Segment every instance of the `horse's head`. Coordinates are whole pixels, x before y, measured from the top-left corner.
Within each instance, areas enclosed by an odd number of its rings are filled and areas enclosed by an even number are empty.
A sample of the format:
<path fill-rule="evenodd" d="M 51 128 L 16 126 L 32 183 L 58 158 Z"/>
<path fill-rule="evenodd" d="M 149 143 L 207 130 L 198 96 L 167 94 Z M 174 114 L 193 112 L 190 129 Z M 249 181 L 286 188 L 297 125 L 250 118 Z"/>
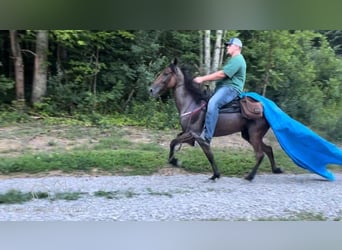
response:
<path fill-rule="evenodd" d="M 150 93 L 153 97 L 157 97 L 163 94 L 169 89 L 176 87 L 177 83 L 177 74 L 179 74 L 179 69 L 177 66 L 177 61 L 175 58 L 174 62 L 164 69 L 156 78 L 149 89 Z"/>

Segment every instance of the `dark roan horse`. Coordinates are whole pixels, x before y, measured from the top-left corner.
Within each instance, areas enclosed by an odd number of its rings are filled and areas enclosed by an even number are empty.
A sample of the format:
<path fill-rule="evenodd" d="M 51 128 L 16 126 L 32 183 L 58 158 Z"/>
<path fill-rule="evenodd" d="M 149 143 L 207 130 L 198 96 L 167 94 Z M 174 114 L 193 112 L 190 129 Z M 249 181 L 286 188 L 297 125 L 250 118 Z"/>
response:
<path fill-rule="evenodd" d="M 179 166 L 178 161 L 175 157 L 175 150 L 176 146 L 183 143 L 187 143 L 194 146 L 198 134 L 202 132 L 205 116 L 205 108 L 208 97 L 198 84 L 193 82 L 191 74 L 185 69 L 178 66 L 176 58 L 173 63 L 163 70 L 156 78 L 150 88 L 150 94 L 154 97 L 158 97 L 164 94 L 167 90 L 172 89 L 174 90 L 175 103 L 179 113 L 182 132 L 178 134 L 176 138 L 170 142 L 169 163 L 175 166 Z M 270 126 L 265 118 L 260 118 L 252 120 L 248 119 L 242 117 L 241 112 L 226 113 L 220 112 L 214 135 L 215 137 L 229 135 L 237 132 L 241 132 L 242 137 L 252 145 L 255 153 L 256 161 L 255 165 L 245 178 L 250 181 L 254 178 L 257 171 L 264 157 L 264 152 L 269 159 L 273 173 L 282 173 L 282 170 L 276 166 L 272 148 L 263 142 L 263 138 Z M 211 149 L 210 145 L 197 141 L 202 149 L 211 165 L 213 172 L 213 176 L 209 179 L 214 180 L 220 177 L 220 172 L 215 162 L 213 153 Z"/>

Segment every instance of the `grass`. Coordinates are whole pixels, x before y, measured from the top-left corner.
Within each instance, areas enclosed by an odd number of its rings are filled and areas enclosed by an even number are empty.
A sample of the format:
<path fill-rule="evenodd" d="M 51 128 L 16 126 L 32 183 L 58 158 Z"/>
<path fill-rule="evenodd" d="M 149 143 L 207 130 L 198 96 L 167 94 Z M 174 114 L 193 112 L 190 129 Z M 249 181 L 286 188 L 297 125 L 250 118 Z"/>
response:
<path fill-rule="evenodd" d="M 166 196 L 170 198 L 174 197 L 173 196 L 172 193 L 168 192 L 164 192 L 154 191 L 150 188 L 147 188 L 147 190 L 150 195 L 157 196 Z"/>
<path fill-rule="evenodd" d="M 261 218 L 257 220 L 259 221 L 324 221 L 331 220 L 326 217 L 321 213 L 305 212 L 295 212 L 297 213 L 293 213 L 286 217 L 274 218 L 275 217 L 265 218 Z M 336 217 L 337 218 L 333 219 L 335 221 L 340 221 L 342 218 Z"/>
<path fill-rule="evenodd" d="M 60 200 L 76 200 L 86 193 L 74 192 L 64 192 L 58 193 L 51 195 L 49 193 L 45 192 L 27 192 L 25 193 L 18 190 L 12 189 L 3 194 L 0 194 L 0 205 L 3 204 L 19 204 L 24 203 L 30 201 L 34 199 L 47 199 L 51 201 Z"/>
<path fill-rule="evenodd" d="M 27 192 L 25 193 L 18 190 L 12 189 L 3 194 L 0 194 L 0 205 L 7 204 L 21 204 L 36 199 L 46 199 L 50 201 L 54 201 L 61 200 L 71 201 L 80 199 L 83 195 L 91 195 L 90 193 L 84 192 L 63 192 L 55 193 L 51 194 L 47 192 Z M 93 196 L 98 197 L 102 197 L 108 199 L 116 199 L 116 200 L 124 198 L 133 198 L 143 194 L 141 194 L 133 191 L 129 189 L 127 190 L 103 191 L 104 190 L 97 191 L 93 193 Z M 172 193 L 168 192 L 161 192 L 153 191 L 150 187 L 145 191 L 147 191 L 147 195 L 156 196 L 165 196 L 171 198 L 173 197 Z"/>
<path fill-rule="evenodd" d="M 32 174 L 57 170 L 69 173 L 82 171 L 88 173 L 95 169 L 111 174 L 130 175 L 149 175 L 156 172 L 162 167 L 167 166 L 168 150 L 168 144 L 162 147 L 159 141 L 170 141 L 179 131 L 170 131 L 148 130 L 144 131 L 144 137 L 148 136 L 148 141 L 131 140 L 132 131 L 124 127 L 99 127 L 75 125 L 50 125 L 40 122 L 15 125 L 17 126 L 7 127 L 6 133 L 0 133 L 0 140 L 12 140 L 19 141 L 21 146 L 17 149 L 11 148 L 3 148 L 0 152 L 0 174 L 27 173 Z M 236 149 L 225 150 L 221 148 L 213 148 L 215 159 L 220 171 L 223 176 L 234 176 L 241 177 L 250 171 L 255 162 L 253 153 L 251 148 L 242 150 Z M 200 148 L 186 147 L 176 153 L 176 157 L 181 160 L 186 171 L 197 173 L 211 173 L 211 166 Z M 283 168 L 288 173 L 305 173 L 306 171 L 297 167 L 281 149 L 275 149 L 275 158 L 278 166 Z M 47 141 L 37 150 L 26 146 L 30 141 L 44 136 L 48 137 Z M 270 165 L 266 156 L 257 173 L 271 173 Z M 135 128 L 139 132 L 145 128 Z"/>
<path fill-rule="evenodd" d="M 214 149 L 214 153 L 216 162 L 222 175 L 227 176 L 241 177 L 247 174 L 251 170 L 255 163 L 254 154 L 252 150 L 244 150 L 230 149 L 228 152 L 224 150 L 220 149 Z M 184 169 L 188 171 L 198 173 L 202 173 L 211 172 L 211 167 L 208 162 L 206 158 L 202 152 L 200 148 L 189 148 L 185 151 L 179 152 L 179 158 L 181 158 Z M 305 171 L 297 167 L 288 157 L 285 153 L 279 150 L 275 150 L 275 158 L 277 165 L 282 168 L 288 173 L 305 173 Z M 270 164 L 266 156 L 259 168 L 258 173 L 271 173 L 271 169 Z"/>
<path fill-rule="evenodd" d="M 120 200 L 118 199 L 132 198 L 136 197 L 140 195 L 163 196 L 170 198 L 175 194 L 179 193 L 178 191 L 172 192 L 165 192 L 155 191 L 151 188 L 147 188 L 146 192 L 140 193 L 135 192 L 129 189 L 125 190 L 105 191 L 101 190 L 97 191 L 92 194 L 85 192 L 62 192 L 58 193 L 50 194 L 46 192 L 34 192 L 36 193 L 29 192 L 25 193 L 17 190 L 10 190 L 4 194 L 0 194 L 0 205 L 20 204 L 31 201 L 35 199 L 44 199 L 48 200 L 52 202 L 59 200 L 64 200 L 68 201 L 77 200 L 86 195 L 92 195 L 95 197 L 102 198 Z M 338 216 L 335 218 L 328 218 L 321 213 L 318 213 L 303 211 L 301 212 L 295 212 L 291 213 L 287 216 L 279 217 L 269 217 L 254 219 L 256 221 L 329 221 L 341 221 L 342 217 Z M 214 218 L 210 221 L 223 221 L 226 219 L 218 218 Z M 245 218 L 241 218 L 237 221 L 243 221 L 250 220 Z"/>
<path fill-rule="evenodd" d="M 31 200 L 33 197 L 31 193 L 24 193 L 20 191 L 16 190 L 9 190 L 8 192 L 4 194 L 0 194 L 0 204 L 8 204 L 23 203 Z"/>
<path fill-rule="evenodd" d="M 133 192 L 135 191 L 127 190 L 125 191 L 98 191 L 94 193 L 94 196 L 99 197 L 103 197 L 109 199 L 113 199 L 128 198 L 132 198 L 139 195 L 140 194 Z"/>
<path fill-rule="evenodd" d="M 159 152 L 126 149 L 112 151 L 108 150 L 96 151 L 77 151 L 66 153 L 52 153 L 46 154 L 42 153 L 34 155 L 23 155 L 19 157 L 11 158 L 2 158 L 0 162 L 0 171 L 2 174 L 19 173 L 37 173 L 58 170 L 68 173 L 79 171 L 89 172 L 95 168 L 114 174 L 135 175 L 147 175 L 156 172 L 159 167 L 164 164 L 164 160 Z"/>

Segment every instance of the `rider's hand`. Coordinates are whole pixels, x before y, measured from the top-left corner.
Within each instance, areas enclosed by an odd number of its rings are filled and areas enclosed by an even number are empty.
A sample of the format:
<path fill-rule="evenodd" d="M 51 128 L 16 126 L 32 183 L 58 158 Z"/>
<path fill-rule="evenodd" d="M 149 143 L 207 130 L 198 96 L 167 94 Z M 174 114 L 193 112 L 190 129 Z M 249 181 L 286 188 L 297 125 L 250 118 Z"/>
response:
<path fill-rule="evenodd" d="M 197 77 L 196 77 L 192 80 L 195 82 L 199 84 L 200 84 L 204 81 L 202 79 L 204 78 L 200 76 Z"/>

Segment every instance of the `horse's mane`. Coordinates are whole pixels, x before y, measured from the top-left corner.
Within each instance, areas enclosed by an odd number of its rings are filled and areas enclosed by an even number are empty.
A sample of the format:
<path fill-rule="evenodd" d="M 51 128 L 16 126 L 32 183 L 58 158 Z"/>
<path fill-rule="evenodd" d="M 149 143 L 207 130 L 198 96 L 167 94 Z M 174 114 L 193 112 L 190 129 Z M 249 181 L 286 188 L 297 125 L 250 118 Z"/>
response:
<path fill-rule="evenodd" d="M 209 100 L 210 96 L 210 95 L 209 91 L 201 89 L 201 85 L 197 84 L 198 83 L 193 82 L 193 78 L 194 78 L 192 74 L 186 66 L 182 66 L 180 69 L 183 74 L 184 78 L 184 85 L 185 87 L 192 96 L 194 99 L 196 103 L 200 103 L 203 100 L 207 102 Z M 175 66 L 177 65 L 172 64 L 171 67 L 172 70 L 175 71 Z"/>

